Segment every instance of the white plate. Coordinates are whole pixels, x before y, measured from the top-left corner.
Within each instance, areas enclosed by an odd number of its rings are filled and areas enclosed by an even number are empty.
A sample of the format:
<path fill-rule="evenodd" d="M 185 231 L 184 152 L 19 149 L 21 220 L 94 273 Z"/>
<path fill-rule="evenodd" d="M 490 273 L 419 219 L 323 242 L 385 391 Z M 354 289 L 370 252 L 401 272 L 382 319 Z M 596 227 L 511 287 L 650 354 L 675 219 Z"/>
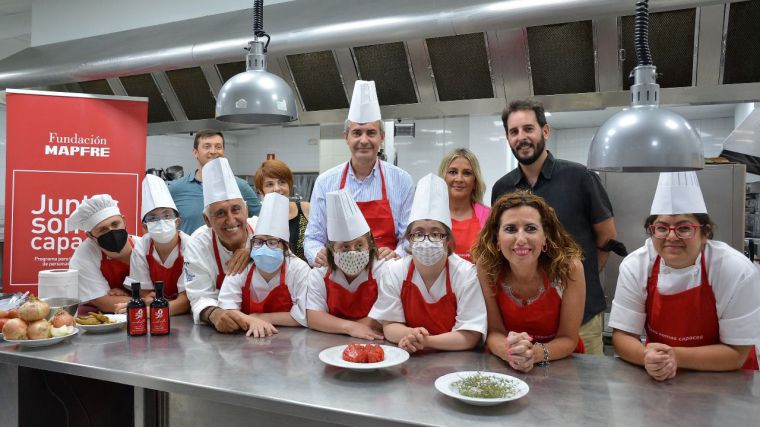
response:
<path fill-rule="evenodd" d="M 83 325 L 77 323 L 76 327 L 81 329 L 88 333 L 102 333 L 109 332 L 117 330 L 126 325 L 127 321 L 127 316 L 124 314 L 104 314 L 110 319 L 116 323 L 103 324 L 95 325 Z"/>
<path fill-rule="evenodd" d="M 402 363 L 409 359 L 409 353 L 404 350 L 394 346 L 381 345 L 385 355 L 385 359 L 381 362 L 371 363 L 356 363 L 343 360 L 342 354 L 348 345 L 340 345 L 323 350 L 319 354 L 319 359 L 323 362 L 329 365 L 344 368 L 355 370 L 368 370 L 391 367 Z"/>
<path fill-rule="evenodd" d="M 45 339 L 31 340 L 10 340 L 6 339 L 6 342 L 18 344 L 22 347 L 26 347 L 28 348 L 49 346 L 60 342 L 79 333 L 79 329 L 75 328 L 71 334 L 61 337 L 54 337 Z"/>
<path fill-rule="evenodd" d="M 528 384 L 521 380 L 511 376 L 498 373 L 479 371 L 461 371 L 441 376 L 435 382 L 435 386 L 437 390 L 446 395 L 457 399 L 466 403 L 478 406 L 488 406 L 495 405 L 520 398 L 527 394 L 529 390 Z M 515 388 L 515 392 L 511 395 L 503 398 L 478 398 L 468 397 L 460 394 L 452 384 L 459 380 L 479 373 L 485 376 L 505 379 L 513 384 Z"/>

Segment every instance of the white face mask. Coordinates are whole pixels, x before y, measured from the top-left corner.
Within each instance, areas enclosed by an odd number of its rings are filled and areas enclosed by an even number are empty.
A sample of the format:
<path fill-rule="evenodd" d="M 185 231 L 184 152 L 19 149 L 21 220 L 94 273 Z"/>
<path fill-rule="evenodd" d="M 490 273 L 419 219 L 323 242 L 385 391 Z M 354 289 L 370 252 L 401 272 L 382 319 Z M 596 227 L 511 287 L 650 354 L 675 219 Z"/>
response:
<path fill-rule="evenodd" d="M 166 220 L 161 220 L 149 222 L 147 224 L 148 233 L 153 240 L 158 243 L 166 243 L 170 242 L 177 232 L 176 223 L 176 219 L 164 219 Z"/>
<path fill-rule="evenodd" d="M 414 260 L 426 266 L 430 266 L 441 260 L 446 254 L 446 249 L 443 241 L 439 242 L 431 242 L 427 239 L 425 239 L 420 242 L 412 242 L 412 253 Z"/>
<path fill-rule="evenodd" d="M 335 262 L 338 268 L 346 274 L 350 276 L 355 276 L 365 269 L 369 261 L 369 250 L 362 251 L 335 252 Z"/>

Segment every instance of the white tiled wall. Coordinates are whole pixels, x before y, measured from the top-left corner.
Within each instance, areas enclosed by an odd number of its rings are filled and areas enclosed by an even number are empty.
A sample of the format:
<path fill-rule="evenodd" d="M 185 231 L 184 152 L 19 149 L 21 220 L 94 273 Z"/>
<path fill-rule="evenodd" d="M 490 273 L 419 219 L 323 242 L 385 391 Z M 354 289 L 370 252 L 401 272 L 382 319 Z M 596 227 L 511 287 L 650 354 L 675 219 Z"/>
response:
<path fill-rule="evenodd" d="M 247 135 L 231 134 L 235 141 L 235 152 L 236 162 L 233 166 L 236 174 L 243 175 L 254 175 L 256 171 L 267 158 L 267 153 L 274 153 L 276 158 L 286 163 L 293 172 L 319 172 L 319 158 L 320 150 L 319 146 L 320 132 L 319 126 L 283 127 L 270 126 L 255 129 L 251 135 L 249 130 Z"/>

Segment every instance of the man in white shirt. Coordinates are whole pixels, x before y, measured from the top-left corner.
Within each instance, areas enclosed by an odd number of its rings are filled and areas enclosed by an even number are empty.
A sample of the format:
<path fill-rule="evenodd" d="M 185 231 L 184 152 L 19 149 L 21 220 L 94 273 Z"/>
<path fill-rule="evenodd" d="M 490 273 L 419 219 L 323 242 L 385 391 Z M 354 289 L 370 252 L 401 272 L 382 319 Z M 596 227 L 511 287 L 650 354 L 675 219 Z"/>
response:
<path fill-rule="evenodd" d="M 386 136 L 373 81 L 356 81 L 348 117 L 345 124 L 344 136 L 351 153 L 350 160 L 324 172 L 317 178 L 311 195 L 309 220 L 304 239 L 304 251 L 307 259 L 315 268 L 327 265 L 326 250 L 327 241 L 326 220 L 326 194 L 346 187 L 358 205 L 371 230 L 378 247 L 381 259 L 389 259 L 404 255 L 401 243 L 406 227 L 414 192 L 411 176 L 402 169 L 378 159 L 378 152 Z"/>
<path fill-rule="evenodd" d="M 235 331 L 245 326 L 238 324 L 226 310 L 220 310 L 217 301 L 220 288 L 226 274 L 231 272 L 227 263 L 237 250 L 246 250 L 258 217 L 247 218 L 247 208 L 226 158 L 217 158 L 207 163 L 203 168 L 204 220 L 206 224 L 193 233 L 185 255 L 185 286 L 187 295 L 190 300 L 194 321 L 198 323 L 206 322 L 211 324 L 220 332 L 226 333 Z"/>

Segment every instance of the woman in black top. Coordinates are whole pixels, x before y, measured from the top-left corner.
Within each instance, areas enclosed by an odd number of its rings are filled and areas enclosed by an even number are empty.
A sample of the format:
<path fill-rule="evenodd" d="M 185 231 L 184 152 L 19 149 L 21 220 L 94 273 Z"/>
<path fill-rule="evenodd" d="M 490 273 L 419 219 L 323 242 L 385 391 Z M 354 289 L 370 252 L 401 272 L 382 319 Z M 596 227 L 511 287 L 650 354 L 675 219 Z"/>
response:
<path fill-rule="evenodd" d="M 261 197 L 268 193 L 275 192 L 287 197 L 291 196 L 293 188 L 293 174 L 287 165 L 283 161 L 273 159 L 263 162 L 260 168 L 256 172 L 254 181 L 256 189 Z M 305 232 L 308 221 L 309 209 L 309 202 L 295 201 L 297 202 L 290 202 L 289 217 L 290 236 L 289 243 L 289 247 L 294 254 L 305 261 L 304 249 L 303 245 Z"/>

